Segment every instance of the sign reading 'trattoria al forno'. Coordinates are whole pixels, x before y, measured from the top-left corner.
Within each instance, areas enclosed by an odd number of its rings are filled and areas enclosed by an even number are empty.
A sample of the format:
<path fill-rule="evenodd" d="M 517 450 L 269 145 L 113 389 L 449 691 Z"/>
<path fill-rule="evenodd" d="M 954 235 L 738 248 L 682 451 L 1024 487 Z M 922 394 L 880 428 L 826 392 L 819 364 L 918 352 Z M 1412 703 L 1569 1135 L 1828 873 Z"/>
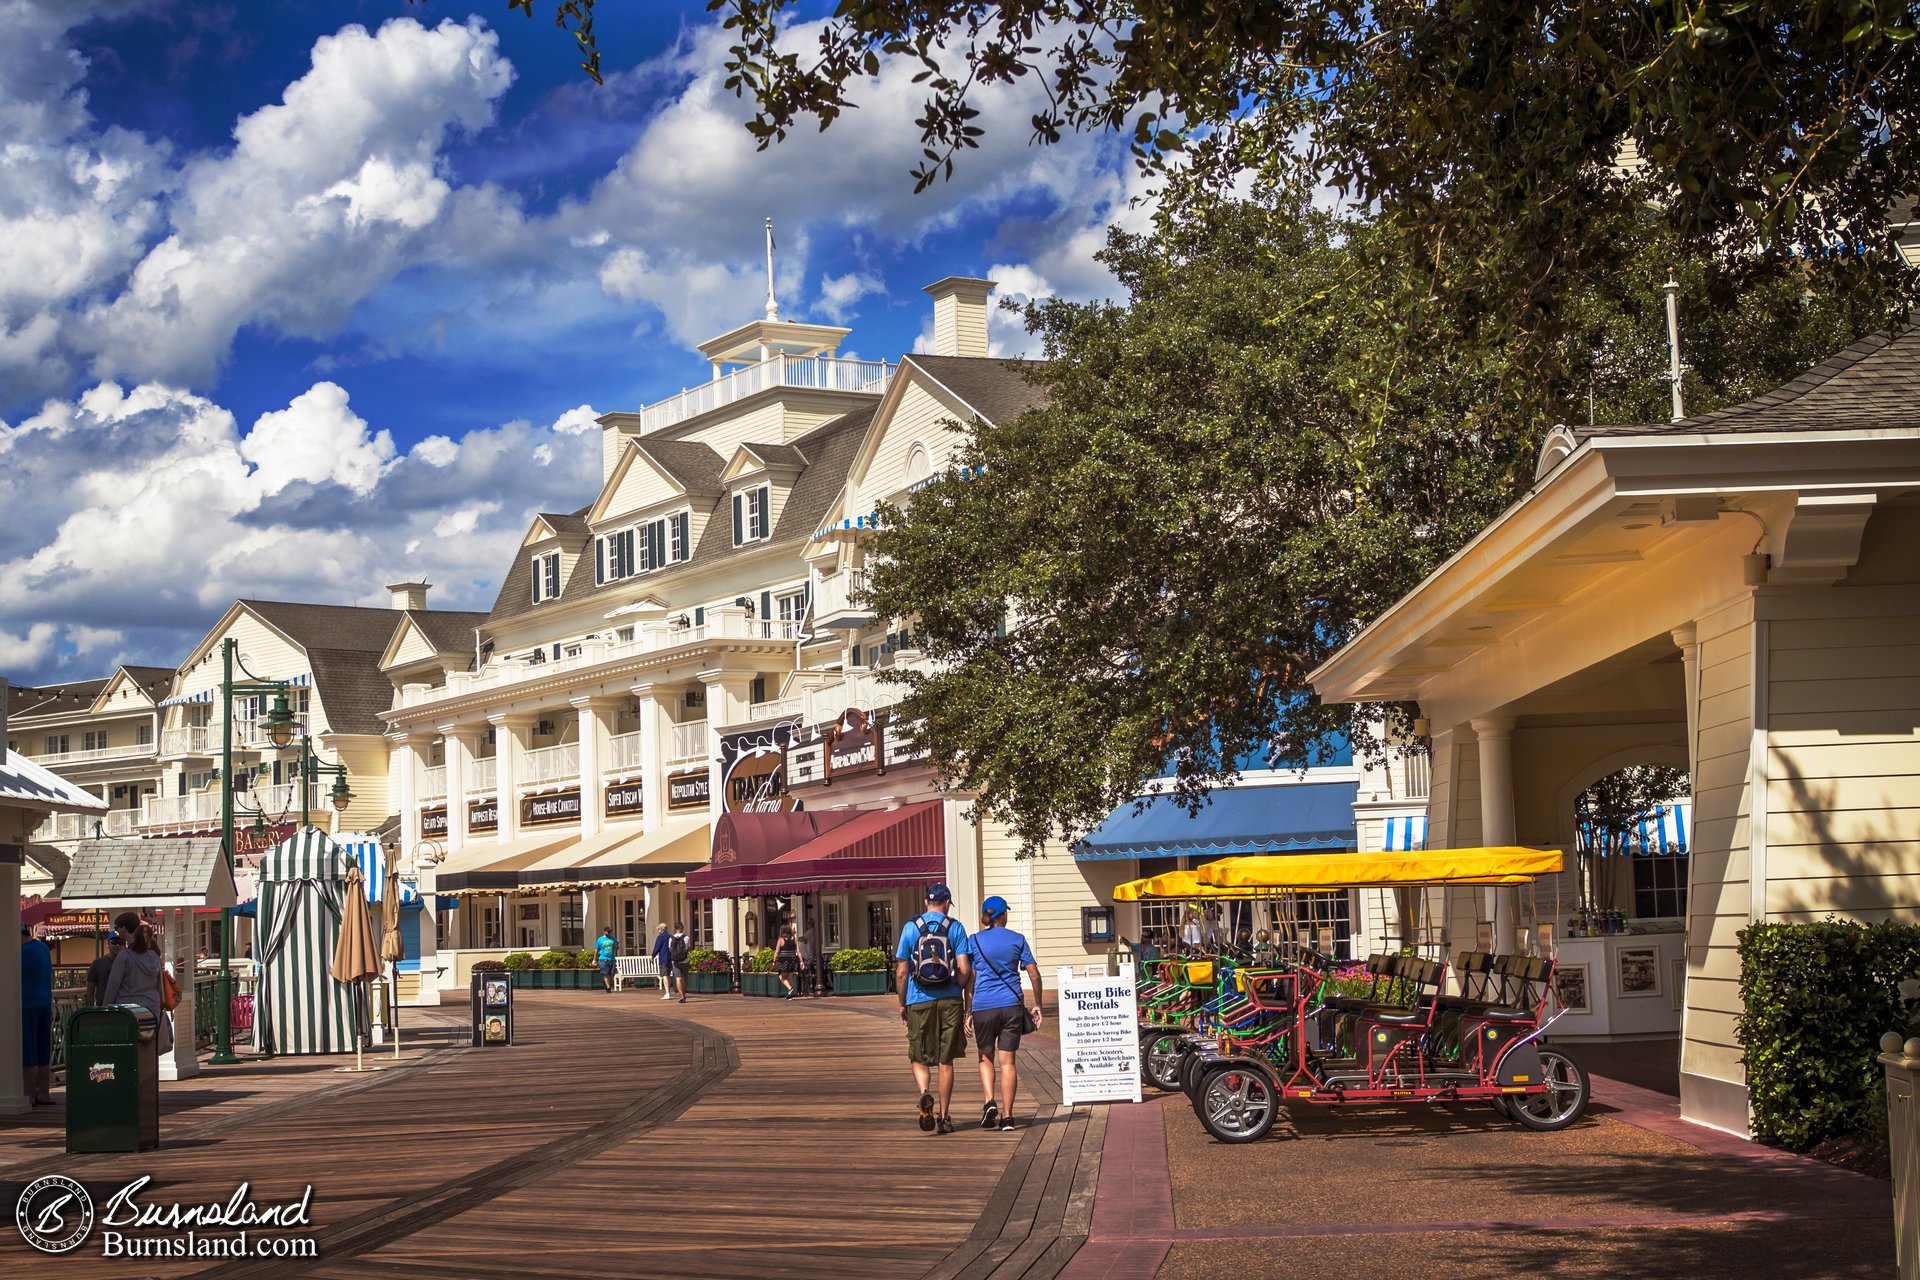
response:
<path fill-rule="evenodd" d="M 1058 968 L 1059 1030 L 1063 1103 L 1141 1101 L 1140 1045 L 1133 965 L 1119 965 L 1118 976 L 1088 976 L 1067 965 Z"/>

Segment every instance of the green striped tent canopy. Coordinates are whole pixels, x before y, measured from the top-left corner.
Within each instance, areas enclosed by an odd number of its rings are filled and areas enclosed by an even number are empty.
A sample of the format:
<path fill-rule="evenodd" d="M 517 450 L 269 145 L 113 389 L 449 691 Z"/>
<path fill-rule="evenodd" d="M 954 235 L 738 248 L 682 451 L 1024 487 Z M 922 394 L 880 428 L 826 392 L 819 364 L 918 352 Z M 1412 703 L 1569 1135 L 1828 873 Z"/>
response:
<path fill-rule="evenodd" d="M 262 948 L 262 981 L 257 1022 L 261 1047 L 269 1053 L 288 1055 L 352 1052 L 362 999 L 357 987 L 334 980 L 329 969 L 339 934 L 349 870 L 355 858 L 320 830 L 302 827 L 263 857 L 257 868 L 259 902 L 256 947 Z"/>

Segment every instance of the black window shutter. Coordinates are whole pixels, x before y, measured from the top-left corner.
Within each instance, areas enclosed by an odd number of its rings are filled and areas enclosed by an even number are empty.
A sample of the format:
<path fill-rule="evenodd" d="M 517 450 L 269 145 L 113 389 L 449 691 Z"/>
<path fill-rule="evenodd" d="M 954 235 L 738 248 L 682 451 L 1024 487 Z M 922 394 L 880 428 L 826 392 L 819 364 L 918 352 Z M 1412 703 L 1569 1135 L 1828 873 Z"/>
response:
<path fill-rule="evenodd" d="M 596 539 L 595 549 L 596 549 L 595 579 L 597 585 L 606 581 L 607 538 Z"/>
<path fill-rule="evenodd" d="M 678 555 L 680 559 L 690 558 L 691 551 L 690 542 L 690 513 L 682 512 L 676 516 L 679 544 Z"/>
<path fill-rule="evenodd" d="M 705 624 L 705 611 L 704 607 L 696 607 L 694 611 L 694 626 L 702 626 Z"/>
<path fill-rule="evenodd" d="M 773 620 L 772 594 L 769 590 L 761 592 L 760 614 L 761 618 L 767 620 Z"/>
<path fill-rule="evenodd" d="M 744 494 L 735 494 L 732 499 L 733 541 L 736 546 L 744 543 L 743 504 Z"/>

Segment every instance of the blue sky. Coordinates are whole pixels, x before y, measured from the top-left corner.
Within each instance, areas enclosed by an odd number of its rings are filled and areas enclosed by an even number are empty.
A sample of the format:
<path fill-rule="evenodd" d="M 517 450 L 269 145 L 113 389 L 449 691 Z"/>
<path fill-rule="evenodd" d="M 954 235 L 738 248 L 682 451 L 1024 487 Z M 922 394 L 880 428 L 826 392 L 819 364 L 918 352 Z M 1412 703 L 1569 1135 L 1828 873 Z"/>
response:
<path fill-rule="evenodd" d="M 17 682 L 85 677 L 122 660 L 171 663 L 235 595 L 378 604 L 383 581 L 425 574 L 441 606 L 484 607 L 532 511 L 582 506 L 598 481 L 594 413 L 639 407 L 707 376 L 690 344 L 758 315 L 764 291 L 761 221 L 776 218 L 782 316 L 852 326 L 845 351 L 882 358 L 913 349 L 929 325 L 922 285 L 947 274 L 992 274 L 1007 295 L 1108 296 L 1113 283 L 1091 258 L 1110 220 L 1139 225 L 1141 185 L 1116 138 L 1031 148 L 1020 90 L 985 95 L 987 147 L 965 158 L 957 181 L 914 196 L 908 172 L 918 151 L 912 66 L 885 67 L 842 123 L 757 154 L 740 124 L 747 109 L 719 85 L 728 40 L 699 2 L 606 5 L 599 21 L 606 86 L 591 85 L 545 11 L 530 21 L 499 1 L 407 5 L 403 0 L 278 0 L 265 6 L 166 0 L 0 0 L 10 40 L 0 59 L 0 351 L 0 666 Z M 1025 335 L 998 319 L 996 347 L 1019 352 Z"/>

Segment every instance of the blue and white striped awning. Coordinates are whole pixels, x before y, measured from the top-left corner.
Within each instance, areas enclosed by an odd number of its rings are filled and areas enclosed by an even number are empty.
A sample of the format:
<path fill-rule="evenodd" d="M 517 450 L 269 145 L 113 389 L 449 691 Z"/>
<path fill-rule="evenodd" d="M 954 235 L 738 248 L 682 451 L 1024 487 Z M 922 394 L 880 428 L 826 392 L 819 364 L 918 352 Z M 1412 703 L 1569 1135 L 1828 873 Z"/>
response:
<path fill-rule="evenodd" d="M 161 708 L 189 704 L 207 704 L 216 701 L 219 695 L 219 688 L 210 688 L 193 693 L 179 695 L 162 700 L 157 706 Z M 284 678 L 274 678 L 272 682 L 282 683 L 291 687 L 309 687 L 311 679 L 310 673 L 303 673 L 295 676 Z"/>
<path fill-rule="evenodd" d="M 1427 817 L 1422 815 L 1386 817 L 1383 850 L 1388 852 L 1409 851 L 1424 851 L 1427 846 Z"/>
<path fill-rule="evenodd" d="M 814 535 L 814 540 L 821 540 L 842 533 L 879 529 L 878 516 L 874 513 L 867 514 L 846 518 L 823 526 Z"/>
<path fill-rule="evenodd" d="M 386 871 L 384 850 L 380 840 L 370 835 L 356 833 L 341 835 L 335 838 L 340 847 L 357 861 L 361 869 L 369 903 L 376 906 L 383 901 Z M 401 896 L 400 903 L 403 908 L 422 905 L 417 883 L 403 876 L 400 882 Z"/>
<path fill-rule="evenodd" d="M 1628 834 L 1623 852 L 1651 856 L 1687 854 L 1691 843 L 1691 803 L 1686 801 L 1676 801 L 1658 807 L 1640 821 L 1636 828 Z M 1591 833 L 1583 827 L 1576 833 L 1581 849 L 1591 848 Z"/>

